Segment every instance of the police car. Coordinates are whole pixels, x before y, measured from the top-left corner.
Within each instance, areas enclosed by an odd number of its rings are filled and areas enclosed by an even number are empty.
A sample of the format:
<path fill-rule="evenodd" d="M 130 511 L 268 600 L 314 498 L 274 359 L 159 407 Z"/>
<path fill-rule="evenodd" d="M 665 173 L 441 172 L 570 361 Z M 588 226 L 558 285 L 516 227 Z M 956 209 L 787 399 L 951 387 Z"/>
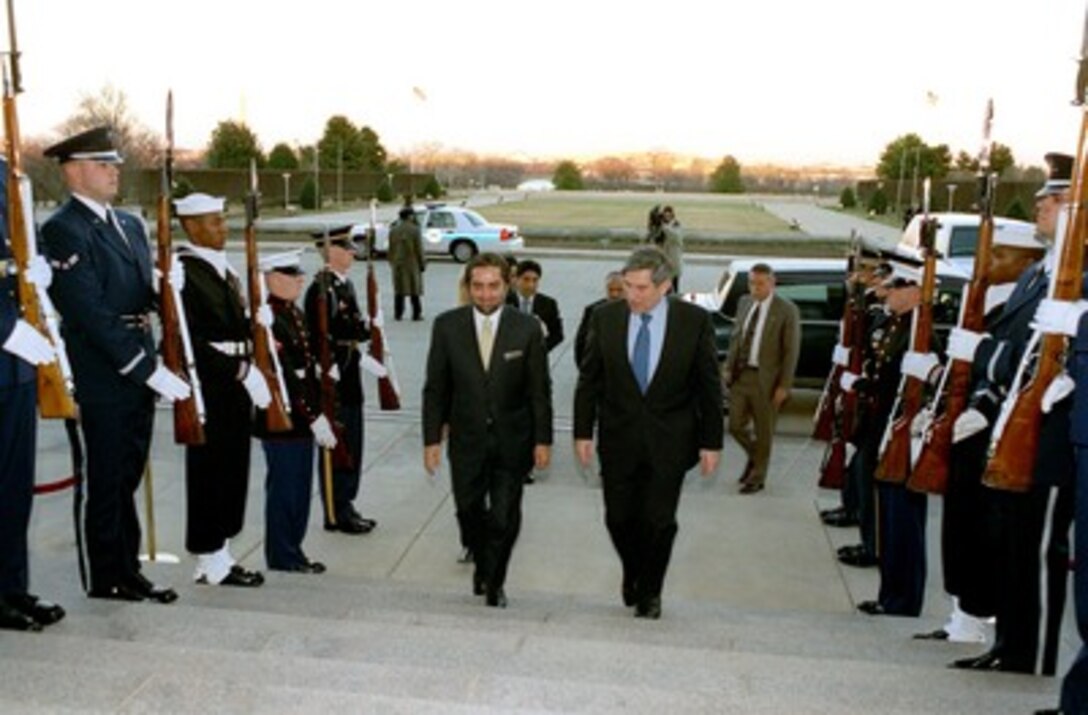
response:
<path fill-rule="evenodd" d="M 441 203 L 430 203 L 415 206 L 416 218 L 422 232 L 424 251 L 430 255 L 448 255 L 463 264 L 480 252 L 495 252 L 503 254 L 523 250 L 524 243 L 517 226 L 506 224 L 491 224 L 477 211 L 457 206 L 451 206 Z M 384 254 L 388 249 L 389 229 L 398 222 L 394 221 L 391 225 L 380 224 L 376 225 L 376 238 L 373 250 L 375 254 Z M 356 241 L 365 242 L 368 224 L 358 224 L 352 227 L 352 236 Z"/>

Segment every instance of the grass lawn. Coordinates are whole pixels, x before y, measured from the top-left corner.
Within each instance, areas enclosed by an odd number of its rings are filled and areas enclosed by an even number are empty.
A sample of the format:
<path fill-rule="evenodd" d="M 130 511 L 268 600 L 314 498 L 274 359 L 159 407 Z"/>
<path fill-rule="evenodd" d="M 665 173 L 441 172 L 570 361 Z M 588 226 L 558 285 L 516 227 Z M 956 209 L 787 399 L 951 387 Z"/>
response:
<path fill-rule="evenodd" d="M 508 199 L 499 204 L 483 207 L 479 210 L 489 221 L 516 224 L 523 230 L 537 228 L 625 228 L 644 233 L 648 213 L 655 204 L 668 204 L 674 207 L 678 219 L 685 229 L 754 235 L 773 233 L 780 234 L 789 231 L 787 224 L 744 197 L 704 195 L 556 192 L 527 194 L 527 200 Z"/>

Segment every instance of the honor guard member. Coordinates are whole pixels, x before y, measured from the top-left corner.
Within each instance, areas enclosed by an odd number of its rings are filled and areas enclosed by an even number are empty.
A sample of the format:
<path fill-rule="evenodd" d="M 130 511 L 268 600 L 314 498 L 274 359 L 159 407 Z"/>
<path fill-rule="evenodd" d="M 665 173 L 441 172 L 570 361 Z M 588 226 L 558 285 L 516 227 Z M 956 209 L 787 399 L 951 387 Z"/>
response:
<path fill-rule="evenodd" d="M 265 558 L 269 569 L 318 574 L 326 570 L 322 563 L 310 560 L 303 551 L 302 544 L 308 525 L 314 474 L 314 443 L 325 449 L 335 449 L 336 439 L 329 420 L 321 413 L 319 380 L 304 313 L 296 304 L 303 291 L 304 279 L 300 249 L 262 257 L 260 265 L 269 293 L 268 303 L 274 316 L 273 336 L 289 399 L 293 426 L 289 432 L 269 433 L 262 411 L 257 411 L 256 434 L 261 439 L 267 464 L 265 521 L 266 525 Z"/>
<path fill-rule="evenodd" d="M 996 553 L 1000 571 L 994 576 L 1001 585 L 996 595 L 996 639 L 991 650 L 979 656 L 957 660 L 951 666 L 963 669 L 1055 674 L 1069 560 L 1068 534 L 1074 511 L 1072 484 L 1075 469 L 1069 419 L 1071 399 L 1054 399 L 1052 409 L 1042 414 L 1031 488 L 1025 493 L 987 489 L 987 547 Z M 949 335 L 949 357 L 972 362 L 972 373 L 978 387 L 972 400 L 977 409 L 967 410 L 957 421 L 956 430 L 967 437 L 994 424 L 1000 405 L 1007 397 L 1025 348 L 1035 330 L 1036 312 L 1048 289 L 1057 258 L 1054 249 L 1059 216 L 1068 197 L 1074 161 L 1073 156 L 1051 153 L 1045 157 L 1050 170 L 1047 182 L 1036 194 L 1036 235 L 1048 245 L 1046 256 L 1021 275 L 1001 314 L 985 334 L 955 328 Z"/>
<path fill-rule="evenodd" d="M 315 244 L 325 260 L 325 266 L 316 276 L 307 291 L 305 299 L 307 322 L 315 355 L 320 355 L 320 341 L 328 339 L 334 377 L 337 381 L 337 420 L 343 427 L 342 435 L 353 463 L 349 466 L 333 466 L 331 495 L 326 493 L 327 481 L 322 470 L 318 479 L 325 508 L 325 530 L 353 534 L 366 534 L 375 528 L 376 522 L 359 514 L 353 503 L 359 492 L 364 443 L 363 392 L 360 368 L 364 344 L 369 338 L 369 326 L 360 309 L 354 286 L 348 276 L 356 257 L 356 248 L 350 236 L 350 225 L 329 231 L 314 233 Z M 320 335 L 318 313 L 319 297 L 324 292 L 328 334 Z M 331 498 L 332 510 L 327 507 Z M 326 469 L 322 461 L 320 470 Z"/>
<path fill-rule="evenodd" d="M 205 443 L 186 446 L 186 549 L 198 557 L 194 577 L 198 583 L 250 587 L 262 585 L 264 577 L 237 564 L 229 549 L 229 540 L 242 531 L 248 483 L 253 406 L 266 407 L 272 399 L 266 381 L 252 360 L 252 328 L 244 306 L 239 280 L 224 251 L 228 232 L 223 212 L 225 199 L 196 192 L 174 202 L 177 216 L 190 242 L 178 247 L 177 258 L 185 273 L 181 295 L 205 405 Z"/>
<path fill-rule="evenodd" d="M 169 603 L 178 597 L 172 589 L 156 587 L 141 574 L 138 556 L 141 533 L 134 497 L 147 464 L 153 423 L 155 394 L 171 401 L 188 398 L 190 385 L 156 361 L 150 318 L 156 302 L 150 250 L 143 220 L 110 207 L 119 190 L 119 167 L 122 161 L 107 126 L 82 132 L 46 149 L 44 155 L 57 160 L 70 197 L 42 227 L 43 245 L 54 273 L 49 292 L 62 320 L 62 332 L 71 362 L 86 454 L 86 479 L 76 496 L 80 566 L 84 586 L 92 598 Z"/>
<path fill-rule="evenodd" d="M 859 603 L 858 609 L 870 615 L 897 615 L 918 617 L 923 606 L 926 575 L 925 529 L 927 517 L 927 494 L 907 489 L 905 483 L 876 481 L 877 525 L 877 552 L 880 570 L 880 585 L 878 599 Z M 900 382 L 899 373 L 927 383 L 939 374 L 939 359 L 932 353 L 920 353 L 908 350 L 912 328 L 912 316 L 921 303 L 922 271 L 918 268 L 895 263 L 893 267 L 893 275 L 885 284 L 887 290 L 888 326 L 877 349 L 883 367 L 874 374 L 881 383 L 881 408 L 887 402 L 894 403 Z M 873 475 L 879 460 L 879 444 L 888 421 L 895 418 L 888 403 L 887 412 L 880 415 L 881 433 L 878 437 L 877 456 L 867 467 Z"/>
<path fill-rule="evenodd" d="M 60 620 L 65 614 L 63 609 L 30 593 L 27 536 L 32 505 L 35 464 L 37 388 L 35 365 L 50 363 L 56 355 L 52 344 L 35 328 L 21 318 L 17 294 L 17 267 L 12 257 L 7 234 L 6 165 L 0 160 L 0 629 L 35 631 Z M 31 283 L 48 289 L 53 273 L 44 258 L 35 255 L 24 276 Z"/>

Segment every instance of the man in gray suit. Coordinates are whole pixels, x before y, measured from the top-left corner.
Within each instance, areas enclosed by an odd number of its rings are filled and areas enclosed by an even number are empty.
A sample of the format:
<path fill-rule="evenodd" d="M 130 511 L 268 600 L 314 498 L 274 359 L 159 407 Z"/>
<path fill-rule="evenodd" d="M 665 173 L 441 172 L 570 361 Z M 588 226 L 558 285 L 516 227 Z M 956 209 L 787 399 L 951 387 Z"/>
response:
<path fill-rule="evenodd" d="M 791 301 L 775 294 L 775 278 L 772 268 L 764 263 L 757 263 L 749 270 L 749 294 L 740 300 L 727 358 L 723 368 L 725 384 L 730 388 L 729 431 L 747 454 L 748 461 L 740 480 L 742 494 L 754 494 L 764 488 L 777 413 L 789 396 L 799 355 L 800 343 L 800 321 L 798 308 Z M 749 430 L 749 422 L 754 423 L 754 437 Z"/>
<path fill-rule="evenodd" d="M 462 279 L 471 303 L 442 313 L 434 322 L 423 392 L 424 467 L 432 475 L 440 465 L 442 440 L 448 435 L 452 487 L 462 539 L 475 556 L 474 593 L 486 596 L 487 606 L 506 607 L 504 583 L 510 556 L 520 527 L 524 475 L 534 468 L 544 469 L 549 465 L 552 439 L 551 385 L 542 333 L 536 318 L 504 304 L 511 271 L 505 259 L 491 252 L 473 257 Z"/>

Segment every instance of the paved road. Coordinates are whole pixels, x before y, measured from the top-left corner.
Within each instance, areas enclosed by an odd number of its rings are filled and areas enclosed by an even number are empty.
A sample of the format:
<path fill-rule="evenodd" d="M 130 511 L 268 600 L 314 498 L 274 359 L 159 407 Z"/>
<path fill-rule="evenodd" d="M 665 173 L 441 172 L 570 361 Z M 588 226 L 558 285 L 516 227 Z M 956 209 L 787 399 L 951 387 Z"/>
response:
<path fill-rule="evenodd" d="M 798 221 L 802 233 L 823 237 L 848 237 L 854 230 L 864 238 L 892 245 L 898 242 L 901 232 L 896 228 L 823 207 L 811 201 L 801 199 L 793 200 L 782 200 L 768 198 L 760 203 L 765 209 L 787 222 Z"/>

